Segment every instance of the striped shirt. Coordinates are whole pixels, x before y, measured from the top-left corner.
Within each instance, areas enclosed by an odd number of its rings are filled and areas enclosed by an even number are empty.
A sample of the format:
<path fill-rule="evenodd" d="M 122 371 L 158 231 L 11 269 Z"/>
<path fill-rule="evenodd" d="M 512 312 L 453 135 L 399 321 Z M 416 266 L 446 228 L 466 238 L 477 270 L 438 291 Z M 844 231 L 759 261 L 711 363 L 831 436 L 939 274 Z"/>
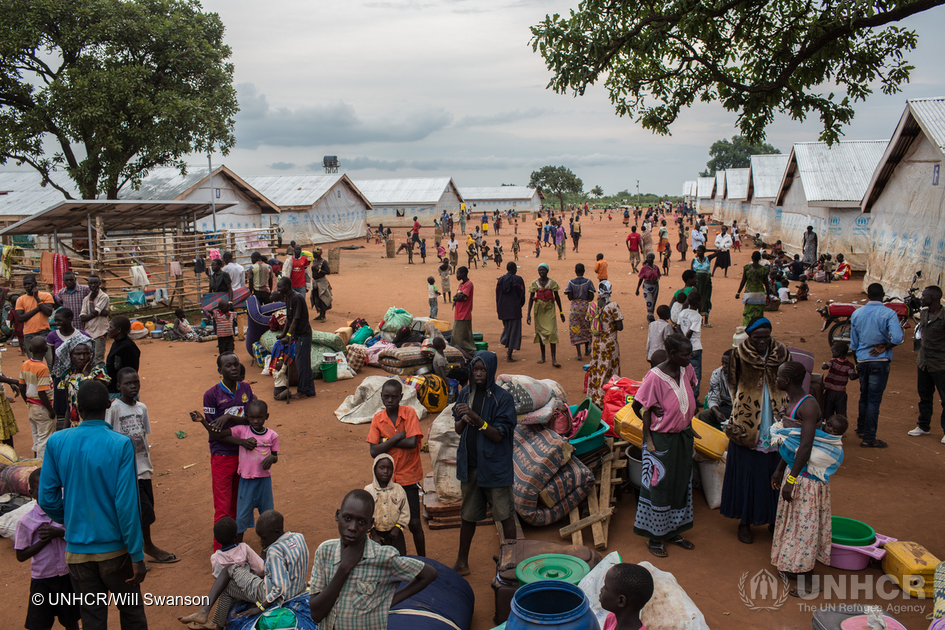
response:
<path fill-rule="evenodd" d="M 233 337 L 236 326 L 236 314 L 232 311 L 225 313 L 215 309 L 212 313 L 216 337 Z"/>
<path fill-rule="evenodd" d="M 288 600 L 304 592 L 306 587 L 306 580 L 309 557 L 309 551 L 303 535 L 299 533 L 286 532 L 273 543 L 264 551 L 266 575 L 265 579 L 266 597 L 266 603 L 274 602 L 278 599 Z"/>
<path fill-rule="evenodd" d="M 393 596 L 402 581 L 412 581 L 422 570 L 425 564 L 419 559 L 402 557 L 392 546 L 382 546 L 368 538 L 365 542 L 363 556 L 349 575 L 334 605 L 326 618 L 319 623 L 320 630 L 383 630 L 387 628 L 389 611 Z M 341 559 L 341 548 L 340 539 L 331 539 L 321 544 L 315 554 L 311 579 L 310 593 L 314 595 L 325 590 L 338 569 Z"/>
<path fill-rule="evenodd" d="M 39 360 L 27 359 L 22 365 L 20 373 L 19 383 L 26 386 L 26 402 L 34 404 L 41 405 L 43 404 L 39 398 L 39 391 L 51 391 L 51 380 L 48 366 L 44 360 Z"/>
<path fill-rule="evenodd" d="M 85 330 L 85 323 L 80 320 L 80 316 L 84 298 L 89 295 L 90 291 L 89 286 L 77 284 L 75 288 L 72 292 L 65 288 L 61 289 L 57 294 L 57 298 L 63 306 L 72 310 L 74 317 L 73 326 L 79 330 Z"/>
<path fill-rule="evenodd" d="M 850 361 L 833 358 L 827 363 L 828 371 L 824 378 L 824 387 L 829 390 L 841 392 L 845 392 L 848 380 L 856 371 L 854 366 Z"/>

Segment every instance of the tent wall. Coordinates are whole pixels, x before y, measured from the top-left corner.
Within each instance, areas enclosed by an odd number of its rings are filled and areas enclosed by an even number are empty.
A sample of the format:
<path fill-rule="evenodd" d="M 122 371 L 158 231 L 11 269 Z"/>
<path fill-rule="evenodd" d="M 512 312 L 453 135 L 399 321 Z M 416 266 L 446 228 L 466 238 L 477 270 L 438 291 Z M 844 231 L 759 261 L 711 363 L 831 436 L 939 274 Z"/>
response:
<path fill-rule="evenodd" d="M 311 208 L 306 210 L 283 209 L 281 215 L 269 217 L 271 221 L 277 220 L 284 231 L 283 240 L 288 241 L 294 240 L 304 243 L 318 244 L 335 242 L 359 238 L 365 235 L 367 209 L 364 201 L 347 186 L 340 184 L 335 186 Z"/>
<path fill-rule="evenodd" d="M 910 285 L 914 271 L 922 270 L 924 284 L 942 286 L 945 280 L 945 184 L 940 177 L 937 185 L 933 185 L 933 169 L 937 166 L 941 174 L 943 158 L 942 152 L 928 140 L 924 133 L 920 133 L 911 145 L 872 207 L 871 241 L 864 287 L 873 282 L 882 283 L 888 295 L 903 296 Z"/>
<path fill-rule="evenodd" d="M 380 224 L 392 228 L 401 227 L 405 228 L 413 226 L 413 217 L 417 216 L 422 225 L 432 226 L 434 221 L 439 219 L 440 213 L 437 205 L 427 204 L 392 204 L 376 203 L 374 210 L 367 210 L 365 222 L 375 228 Z M 458 203 L 455 209 L 447 212 L 458 212 L 459 208 Z"/>
<path fill-rule="evenodd" d="M 219 174 L 214 176 L 213 181 L 216 196 L 214 198 L 217 203 L 228 202 L 235 202 L 236 205 L 216 213 L 216 230 L 257 228 L 268 227 L 268 221 L 264 221 L 262 211 L 258 204 L 234 187 L 229 177 Z M 210 199 L 211 194 L 208 181 L 204 184 L 180 199 L 185 201 L 198 202 L 205 202 Z M 212 215 L 199 220 L 196 225 L 200 231 L 214 231 L 213 219 Z"/>

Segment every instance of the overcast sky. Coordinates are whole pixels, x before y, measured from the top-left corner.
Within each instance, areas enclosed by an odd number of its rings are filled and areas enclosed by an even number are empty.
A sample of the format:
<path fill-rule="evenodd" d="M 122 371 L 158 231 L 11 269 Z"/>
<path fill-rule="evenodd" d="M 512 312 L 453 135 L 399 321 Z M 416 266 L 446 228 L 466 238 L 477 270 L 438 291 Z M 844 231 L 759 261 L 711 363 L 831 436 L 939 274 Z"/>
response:
<path fill-rule="evenodd" d="M 550 76 L 541 57 L 530 49 L 530 28 L 550 12 L 566 13 L 575 3 L 522 0 L 349 0 L 336 2 L 303 0 L 203 0 L 205 10 L 218 12 L 226 26 L 241 108 L 236 127 L 237 147 L 226 157 L 215 156 L 243 176 L 320 171 L 323 155 L 338 155 L 344 172 L 355 178 L 374 178 L 452 176 L 458 186 L 527 185 L 531 171 L 548 164 L 565 165 L 582 178 L 586 190 L 600 184 L 607 194 L 634 187 L 637 179 L 643 192 L 678 194 L 685 179 L 694 179 L 705 166 L 712 141 L 735 135 L 735 115 L 714 104 L 701 104 L 682 114 L 669 137 L 658 136 L 615 114 L 604 89 L 592 87 L 583 98 L 556 94 L 545 88 Z M 908 98 L 945 95 L 941 60 L 945 58 L 945 9 L 939 8 L 914 17 L 904 24 L 919 30 L 919 48 L 908 57 L 916 67 L 905 92 L 889 97 L 880 94 L 859 105 L 856 121 L 846 132 L 846 139 L 889 139 Z M 781 116 L 769 129 L 768 141 L 787 153 L 794 142 L 817 140 L 819 120 L 798 124 Z"/>

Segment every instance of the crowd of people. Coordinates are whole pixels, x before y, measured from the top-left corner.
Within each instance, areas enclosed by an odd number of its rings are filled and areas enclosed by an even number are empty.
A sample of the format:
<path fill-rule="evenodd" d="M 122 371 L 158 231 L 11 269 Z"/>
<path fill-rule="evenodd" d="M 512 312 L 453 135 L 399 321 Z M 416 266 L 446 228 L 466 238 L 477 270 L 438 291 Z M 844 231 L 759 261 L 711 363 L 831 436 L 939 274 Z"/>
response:
<path fill-rule="evenodd" d="M 695 416 L 730 439 L 719 512 L 737 523 L 736 540 L 753 545 L 756 526 L 772 532 L 771 561 L 787 578 L 809 577 L 817 561 L 829 563 L 831 539 L 830 477 L 843 461 L 842 439 L 847 430 L 847 382 L 860 381 L 856 434 L 863 448 L 887 447 L 878 436 L 879 412 L 895 347 L 904 341 L 896 313 L 884 307 L 882 285 L 870 285 L 867 304 L 852 314 L 850 343 L 832 346 L 821 405 L 806 387 L 812 367 L 777 338 L 774 324 L 765 315 L 791 280 L 803 281 L 824 259 L 811 228 L 805 234 L 802 260 L 776 249 L 752 252 L 734 298 L 742 300 L 742 337 L 716 361 L 703 357 L 702 331 L 710 327 L 715 271 L 726 277 L 742 241 L 738 225 L 721 225 L 710 250 L 707 225 L 688 208 L 637 209 L 625 244 L 647 315 L 646 373 L 632 405 L 643 422 L 643 477 L 633 528 L 652 556 L 667 557 L 667 544 L 689 551 L 696 546 L 683 535 L 694 527 L 692 479 Z M 213 502 L 212 582 L 208 582 L 208 604 L 179 619 L 190 627 L 222 628 L 236 603 L 253 615 L 307 593 L 311 618 L 326 628 L 385 628 L 389 608 L 421 591 L 438 577 L 434 567 L 406 555 L 408 530 L 417 556 L 426 556 L 426 537 L 421 518 L 422 430 L 415 410 L 402 404 L 403 382 L 393 377 L 381 389 L 383 408 L 374 415 L 365 437 L 373 482 L 342 497 L 337 509 L 338 538 L 322 542 L 311 556 L 304 535 L 288 530 L 276 506 L 271 475 L 279 462 L 280 437 L 268 423 L 269 408 L 245 379 L 246 367 L 234 352 L 231 301 L 245 288 L 263 302 L 284 301 L 287 313 L 278 339 L 294 341 L 299 377 L 297 399 L 315 396 L 310 364 L 312 321 L 323 321 L 333 305 L 328 266 L 317 247 L 309 256 L 293 241 L 284 260 L 265 260 L 256 252 L 245 269 L 225 251 L 208 269 L 210 292 L 224 294 L 209 315 L 218 336 L 217 382 L 204 393 L 202 409 L 189 415 L 207 431 Z M 95 275 L 84 286 L 70 273 L 56 296 L 37 290 L 35 278 L 27 275 L 14 313 L 23 327 L 24 361 L 17 378 L 1 377 L 26 403 L 35 455 L 43 465 L 29 480 L 37 504 L 16 530 L 17 560 L 32 562 L 32 593 L 137 593 L 139 597 L 119 605 L 122 628 L 145 628 L 147 623 L 139 591 L 149 563 L 177 563 L 181 558 L 151 540 L 155 514 L 148 410 L 139 377 L 140 350 L 130 337 L 130 319 L 109 313 L 109 300 Z M 456 466 L 462 494 L 461 521 L 454 570 L 466 576 L 476 525 L 490 513 L 507 539 L 515 539 L 512 454 L 516 414 L 512 396 L 497 384 L 498 354 L 475 349 L 472 320 L 476 294 L 469 267 L 458 265 L 459 245 L 449 214 L 437 219 L 444 236 L 437 251 L 438 275 L 427 280 L 432 318 L 441 299 L 452 307 L 452 345 L 464 351 L 467 380 L 452 410 L 459 441 Z M 516 362 L 526 326 L 533 326 L 540 359 L 559 369 L 559 323 L 587 373 L 586 395 L 602 408 L 605 384 L 621 372 L 620 336 L 625 324 L 605 254 L 596 254 L 592 281 L 583 262 L 566 283 L 554 280 L 549 263 L 537 262 L 530 283 L 521 276 L 516 245 L 494 290 L 505 362 Z M 930 285 L 922 293 L 922 344 L 917 358 L 919 415 L 912 437 L 930 434 L 934 394 L 945 396 L 945 331 L 940 288 Z M 623 563 L 609 571 L 599 597 L 611 628 L 639 628 L 639 612 L 654 590 L 648 571 Z M 520 227 L 514 213 L 464 214 L 458 220 L 471 259 L 503 263 L 501 243 L 488 247 L 487 234 Z M 72 607 L 29 605 L 27 628 L 49 628 L 56 617 L 65 628 L 106 628 L 108 607 L 94 599 Z M 555 247 L 560 260 L 568 237 L 576 254 L 586 209 L 575 208 L 568 219 L 551 211 L 536 220 L 536 259 L 544 247 Z M 669 272 L 671 219 L 678 229 L 677 253 L 688 265 L 680 277 L 683 287 L 660 302 L 659 283 Z M 0 396 L 0 437 L 10 445 L 17 428 L 10 402 Z M 261 540 L 262 558 L 242 538 L 251 528 Z M 423 241 L 416 219 L 407 252 Z M 702 384 L 705 360 L 714 366 L 705 388 Z M 194 333 L 180 312 L 181 337 Z M 810 594 L 800 579 L 790 594 Z"/>

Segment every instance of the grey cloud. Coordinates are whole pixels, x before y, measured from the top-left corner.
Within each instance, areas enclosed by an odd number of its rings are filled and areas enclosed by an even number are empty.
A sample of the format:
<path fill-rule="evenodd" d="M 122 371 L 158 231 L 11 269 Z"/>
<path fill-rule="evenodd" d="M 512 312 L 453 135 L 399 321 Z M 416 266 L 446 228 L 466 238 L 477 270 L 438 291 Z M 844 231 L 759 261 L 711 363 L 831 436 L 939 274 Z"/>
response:
<path fill-rule="evenodd" d="M 275 170 L 289 170 L 295 167 L 295 163 L 285 162 L 277 162 L 270 165 L 269 168 Z"/>
<path fill-rule="evenodd" d="M 524 120 L 533 119 L 545 114 L 547 110 L 539 108 L 531 108 L 524 111 L 517 110 L 487 115 L 477 116 L 465 116 L 458 121 L 455 126 L 460 127 L 487 126 L 497 125 Z"/>
<path fill-rule="evenodd" d="M 436 6 L 432 3 L 425 3 L 417 2 L 414 0 L 409 0 L 405 2 L 369 2 L 363 3 L 365 7 L 377 9 L 411 10 L 420 10 Z"/>
<path fill-rule="evenodd" d="M 357 144 L 369 142 L 384 142 L 399 143 L 419 141 L 450 125 L 453 120 L 453 115 L 442 107 L 412 112 L 397 119 L 382 117 L 365 119 L 358 116 L 353 106 L 342 101 L 318 104 L 296 109 L 270 107 L 264 94 L 259 94 L 254 84 L 246 83 L 237 86 L 241 111 L 236 118 L 236 134 L 238 146 L 252 150 L 262 145 L 285 147 L 296 147 Z"/>
<path fill-rule="evenodd" d="M 548 164 L 564 164 L 571 168 L 624 165 L 644 162 L 642 158 L 601 154 L 588 155 L 564 155 L 540 157 L 506 157 L 492 156 L 460 158 L 452 157 L 409 160 L 401 159 L 393 160 L 375 159 L 364 156 L 342 161 L 342 167 L 348 171 L 372 169 L 388 171 L 395 171 L 403 169 L 426 171 L 490 170 L 519 168 L 536 169 Z M 312 170 L 320 170 L 321 164 L 309 165 Z"/>

